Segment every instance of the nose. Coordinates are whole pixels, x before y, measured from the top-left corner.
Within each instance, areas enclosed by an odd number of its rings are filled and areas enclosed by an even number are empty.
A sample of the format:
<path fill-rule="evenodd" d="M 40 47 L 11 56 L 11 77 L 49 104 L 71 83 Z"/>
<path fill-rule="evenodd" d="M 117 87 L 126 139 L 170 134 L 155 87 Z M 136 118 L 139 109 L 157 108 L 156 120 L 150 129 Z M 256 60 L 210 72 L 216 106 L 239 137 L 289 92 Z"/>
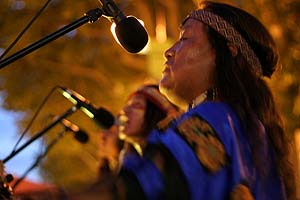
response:
<path fill-rule="evenodd" d="M 165 51 L 164 56 L 167 60 L 168 59 L 174 56 L 175 54 L 175 49 L 173 45 L 172 47 L 171 47 Z"/>
<path fill-rule="evenodd" d="M 128 106 L 124 106 L 122 111 L 121 114 L 121 115 L 125 115 L 128 114 L 129 110 L 130 112 L 130 107 Z"/>

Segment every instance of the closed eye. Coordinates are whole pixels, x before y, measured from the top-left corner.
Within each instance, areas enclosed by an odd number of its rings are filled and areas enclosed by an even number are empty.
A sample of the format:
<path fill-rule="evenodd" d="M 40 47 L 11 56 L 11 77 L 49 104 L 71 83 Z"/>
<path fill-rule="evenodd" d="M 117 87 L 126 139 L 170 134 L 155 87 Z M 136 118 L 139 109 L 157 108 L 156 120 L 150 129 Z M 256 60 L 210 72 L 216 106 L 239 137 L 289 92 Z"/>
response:
<path fill-rule="evenodd" d="M 188 39 L 189 38 L 183 37 L 182 37 L 178 40 L 183 41 Z"/>

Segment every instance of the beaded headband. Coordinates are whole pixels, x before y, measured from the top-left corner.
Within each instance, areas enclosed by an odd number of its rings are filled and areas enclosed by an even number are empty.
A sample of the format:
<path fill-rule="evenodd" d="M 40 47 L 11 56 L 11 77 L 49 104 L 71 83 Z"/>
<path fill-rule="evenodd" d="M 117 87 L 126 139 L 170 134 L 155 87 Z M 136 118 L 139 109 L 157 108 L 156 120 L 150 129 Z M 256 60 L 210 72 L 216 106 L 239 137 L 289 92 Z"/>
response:
<path fill-rule="evenodd" d="M 186 18 L 192 18 L 198 20 L 199 20 L 207 25 L 212 28 L 224 37 L 235 46 L 239 49 L 241 53 L 247 61 L 252 67 L 256 75 L 261 76 L 262 74 L 262 67 L 260 62 L 253 50 L 246 41 L 234 27 L 229 23 L 221 17 L 211 12 L 204 10 L 197 10 L 193 12 Z"/>

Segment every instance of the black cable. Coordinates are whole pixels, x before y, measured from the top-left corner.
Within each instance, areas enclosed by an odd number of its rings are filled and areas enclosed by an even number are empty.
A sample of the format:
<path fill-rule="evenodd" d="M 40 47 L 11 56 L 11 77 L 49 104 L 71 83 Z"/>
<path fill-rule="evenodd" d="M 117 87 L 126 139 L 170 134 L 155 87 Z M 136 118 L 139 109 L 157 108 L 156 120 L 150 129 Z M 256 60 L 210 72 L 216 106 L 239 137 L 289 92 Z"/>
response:
<path fill-rule="evenodd" d="M 3 53 L 0 57 L 0 60 L 2 60 L 5 55 L 11 50 L 20 39 L 33 23 L 41 14 L 45 9 L 51 1 L 52 0 L 47 0 L 47 1 L 36 14 L 30 21 L 26 26 L 18 35 L 16 38 Z"/>
<path fill-rule="evenodd" d="M 31 120 L 25 129 L 22 133 L 20 137 L 14 146 L 12 152 L 9 154 L 13 154 L 15 151 L 17 147 L 25 135 L 26 133 L 29 129 L 34 121 L 41 110 L 42 108 L 45 104 L 54 91 L 60 87 L 58 86 L 54 86 L 56 87 L 53 87 L 46 97 L 44 99 L 38 108 Z"/>

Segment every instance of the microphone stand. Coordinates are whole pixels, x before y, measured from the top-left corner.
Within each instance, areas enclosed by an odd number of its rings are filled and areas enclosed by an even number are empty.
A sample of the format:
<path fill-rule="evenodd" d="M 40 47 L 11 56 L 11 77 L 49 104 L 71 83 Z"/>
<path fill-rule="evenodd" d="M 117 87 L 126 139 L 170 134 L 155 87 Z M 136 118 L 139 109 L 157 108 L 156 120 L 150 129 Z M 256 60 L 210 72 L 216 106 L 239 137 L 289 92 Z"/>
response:
<path fill-rule="evenodd" d="M 36 167 L 37 167 L 39 163 L 46 155 L 53 146 L 66 134 L 67 130 L 66 128 L 65 130 L 60 132 L 51 142 L 46 148 L 45 151 L 38 156 L 35 161 L 26 171 L 22 176 L 21 178 L 17 179 L 17 180 L 12 187 L 12 189 L 15 189 L 18 184 L 26 177 L 28 173 Z"/>
<path fill-rule="evenodd" d="M 48 35 L 34 43 L 26 47 L 6 58 L 0 61 L 0 69 L 4 68 L 7 65 L 21 58 L 35 50 L 47 44 L 52 41 L 69 32 L 79 27 L 88 22 L 92 23 L 96 21 L 102 16 L 103 12 L 100 8 L 96 8 L 87 12 L 84 16 L 80 18 L 58 30 Z"/>
<path fill-rule="evenodd" d="M 76 111 L 78 108 L 77 106 L 73 106 L 73 107 L 69 109 L 64 113 L 57 118 L 50 124 L 41 131 L 34 136 L 24 144 L 18 149 L 14 151 L 8 156 L 3 160 L 3 163 L 5 163 L 21 151 L 29 145 L 34 141 L 43 135 L 49 130 L 62 120 L 64 118 L 65 118 Z"/>

